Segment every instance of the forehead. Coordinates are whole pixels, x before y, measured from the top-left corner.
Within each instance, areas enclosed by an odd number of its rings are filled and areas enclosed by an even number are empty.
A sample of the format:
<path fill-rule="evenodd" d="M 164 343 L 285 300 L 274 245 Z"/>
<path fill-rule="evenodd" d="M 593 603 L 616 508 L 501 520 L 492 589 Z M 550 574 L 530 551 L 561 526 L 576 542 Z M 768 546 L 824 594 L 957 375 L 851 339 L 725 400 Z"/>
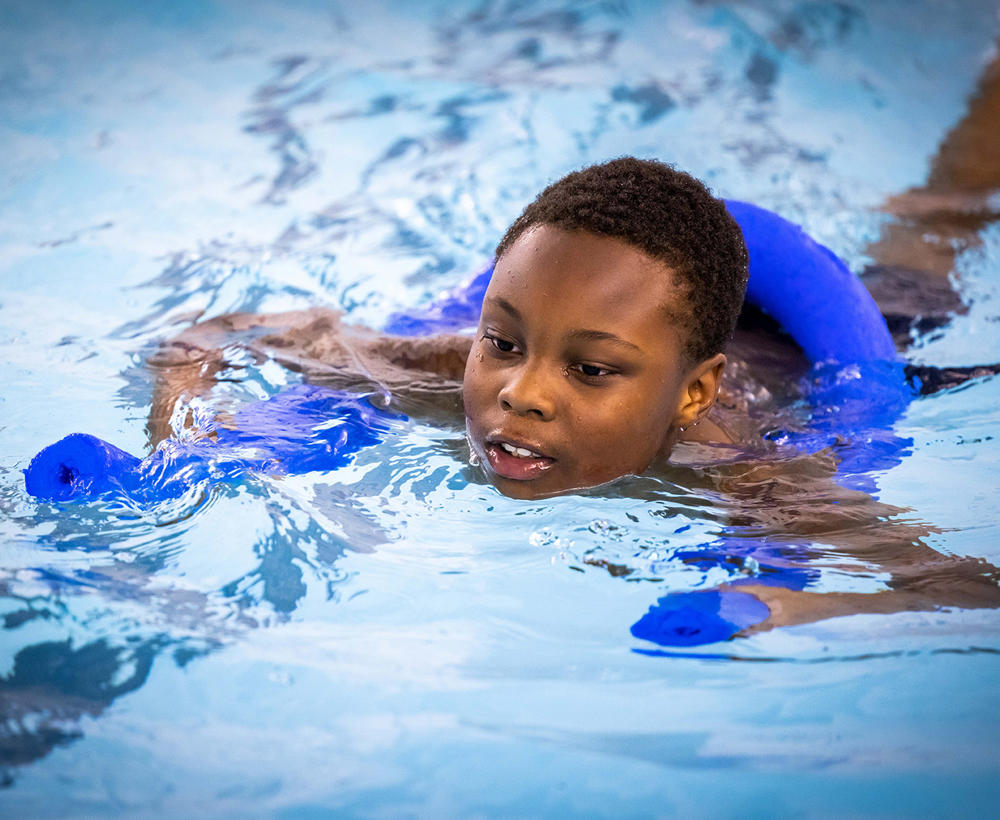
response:
<path fill-rule="evenodd" d="M 500 296 L 508 301 L 513 298 L 535 309 L 558 309 L 559 313 L 588 314 L 596 321 L 627 317 L 666 323 L 681 305 L 673 274 L 667 265 L 619 239 L 601 236 L 584 231 L 569 231 L 546 224 L 527 230 L 498 261 L 487 296 Z"/>

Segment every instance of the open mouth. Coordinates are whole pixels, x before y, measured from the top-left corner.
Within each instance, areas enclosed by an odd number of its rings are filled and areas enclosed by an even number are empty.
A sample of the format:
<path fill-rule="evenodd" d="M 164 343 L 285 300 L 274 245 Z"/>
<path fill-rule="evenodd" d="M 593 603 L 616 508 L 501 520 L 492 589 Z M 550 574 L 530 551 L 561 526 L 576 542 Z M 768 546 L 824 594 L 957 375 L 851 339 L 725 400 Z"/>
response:
<path fill-rule="evenodd" d="M 557 460 L 522 444 L 503 440 L 494 440 L 485 442 L 485 455 L 490 467 L 498 476 L 515 480 L 529 480 L 550 469 Z"/>
<path fill-rule="evenodd" d="M 526 448 L 513 445 L 507 442 L 501 441 L 498 445 L 511 455 L 521 458 L 543 458 L 543 455 Z"/>

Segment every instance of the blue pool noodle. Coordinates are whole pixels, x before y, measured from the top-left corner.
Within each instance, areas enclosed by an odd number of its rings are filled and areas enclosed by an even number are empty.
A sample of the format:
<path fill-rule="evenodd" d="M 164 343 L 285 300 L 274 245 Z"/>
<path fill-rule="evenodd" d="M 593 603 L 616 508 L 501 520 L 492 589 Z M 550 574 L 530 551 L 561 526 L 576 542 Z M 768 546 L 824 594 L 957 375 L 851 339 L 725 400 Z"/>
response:
<path fill-rule="evenodd" d="M 50 500 L 67 500 L 80 496 L 96 496 L 115 489 L 129 493 L 137 482 L 137 472 L 141 463 L 140 459 L 92 435 L 80 433 L 74 433 L 45 448 L 34 457 L 25 471 L 25 484 L 28 493 L 34 497 Z"/>
<path fill-rule="evenodd" d="M 683 647 L 701 645 L 727 640 L 736 633 L 766 619 L 770 613 L 768 607 L 752 595 L 729 589 L 713 589 L 674 593 L 661 599 L 631 627 L 631 634 L 635 637 L 665 646 Z"/>
<path fill-rule="evenodd" d="M 38 452 L 24 472 L 27 492 L 38 499 L 57 501 L 88 499 L 114 492 L 141 503 L 154 503 L 179 497 L 192 486 L 201 482 L 218 483 L 250 473 L 298 474 L 319 470 L 333 470 L 346 465 L 357 451 L 382 439 L 391 421 L 403 417 L 374 406 L 365 397 L 313 385 L 296 385 L 266 400 L 250 403 L 234 414 L 232 429 L 215 425 L 196 441 L 169 440 L 150 456 L 142 460 L 94 436 L 75 432 Z"/>
<path fill-rule="evenodd" d="M 865 429 L 868 437 L 857 447 L 840 449 L 850 473 L 895 465 L 906 442 L 892 435 L 892 426 L 910 399 L 891 337 L 879 310 L 862 284 L 830 250 L 810 238 L 800 227 L 767 210 L 732 199 L 725 204 L 742 229 L 751 261 L 746 300 L 775 318 L 815 365 L 812 398 L 816 431 L 799 445 L 825 446 L 825 434 Z M 390 416 L 360 397 L 303 384 L 262 402 L 252 403 L 235 415 L 235 429 L 213 428 L 211 437 L 192 442 L 170 442 L 144 461 L 87 433 L 72 434 L 39 452 L 24 473 L 27 491 L 39 499 L 62 501 L 119 493 L 146 503 L 177 497 L 197 482 L 222 480 L 250 472 L 296 473 L 335 469 L 347 463 L 356 451 L 381 439 Z M 768 608 L 753 596 L 731 588 L 674 593 L 661 597 L 631 629 L 633 636 L 664 646 L 689 647 L 725 640 L 768 617 Z M 493 269 L 489 266 L 421 311 L 393 314 L 385 330 L 402 335 L 421 335 L 475 326 Z M 802 589 L 810 571 L 790 565 L 776 552 L 774 556 L 754 556 L 766 573 L 755 581 Z M 682 559 L 699 564 L 727 561 L 747 546 L 725 538 Z M 840 366 L 857 365 L 857 375 L 845 378 Z"/>

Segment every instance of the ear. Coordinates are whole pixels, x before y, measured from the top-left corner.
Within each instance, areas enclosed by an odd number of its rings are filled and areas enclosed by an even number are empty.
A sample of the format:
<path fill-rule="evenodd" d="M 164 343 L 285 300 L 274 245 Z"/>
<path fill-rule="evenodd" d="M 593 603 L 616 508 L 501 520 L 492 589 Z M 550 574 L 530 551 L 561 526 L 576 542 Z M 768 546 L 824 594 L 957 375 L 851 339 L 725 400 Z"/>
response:
<path fill-rule="evenodd" d="M 686 376 L 674 420 L 673 426 L 682 430 L 700 422 L 708 413 L 715 402 L 721 383 L 722 374 L 727 360 L 724 354 L 720 353 L 703 361 L 692 368 Z"/>

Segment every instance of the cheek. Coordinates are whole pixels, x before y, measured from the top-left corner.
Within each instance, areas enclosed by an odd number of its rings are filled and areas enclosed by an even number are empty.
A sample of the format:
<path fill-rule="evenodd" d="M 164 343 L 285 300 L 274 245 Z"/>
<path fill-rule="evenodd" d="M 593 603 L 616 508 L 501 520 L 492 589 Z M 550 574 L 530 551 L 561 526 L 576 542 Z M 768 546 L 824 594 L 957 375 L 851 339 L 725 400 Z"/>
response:
<path fill-rule="evenodd" d="M 578 428 L 596 445 L 592 451 L 594 455 L 594 469 L 614 467 L 625 472 L 643 470 L 660 450 L 667 436 L 673 416 L 672 409 L 663 396 L 660 401 L 650 402 L 648 398 L 640 393 L 609 404 L 592 413 L 580 412 L 577 417 Z"/>
<path fill-rule="evenodd" d="M 463 381 L 463 401 L 467 418 L 474 418 L 485 404 L 491 403 L 490 395 L 497 392 L 491 385 L 488 368 L 486 366 L 485 357 L 481 350 L 474 346 L 467 360 Z"/>

